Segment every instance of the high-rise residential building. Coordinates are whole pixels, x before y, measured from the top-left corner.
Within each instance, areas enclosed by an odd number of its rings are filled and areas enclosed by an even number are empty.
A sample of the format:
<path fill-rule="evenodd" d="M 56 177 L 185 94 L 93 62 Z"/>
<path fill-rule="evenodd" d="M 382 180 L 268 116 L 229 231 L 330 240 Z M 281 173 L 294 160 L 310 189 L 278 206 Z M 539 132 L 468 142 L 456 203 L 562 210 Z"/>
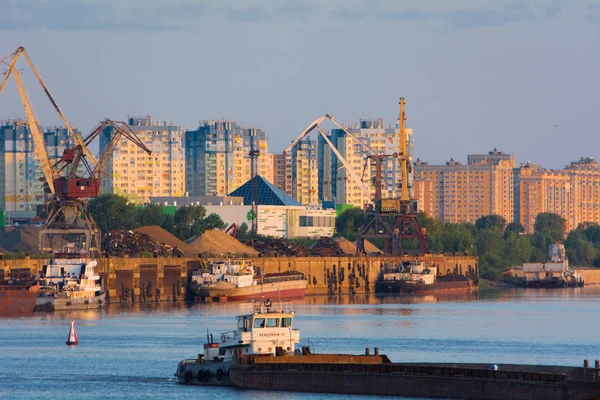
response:
<path fill-rule="evenodd" d="M 44 204 L 46 199 L 43 188 L 43 182 L 44 176 L 39 161 L 34 154 L 33 139 L 26 122 L 20 121 L 9 121 L 0 125 L 0 208 L 6 212 L 7 217 L 10 221 L 31 219 L 36 216 L 37 207 Z M 69 139 L 67 128 L 55 127 L 42 128 L 49 159 L 56 160 L 61 156 L 64 149 L 73 147 L 73 141 Z"/>
<path fill-rule="evenodd" d="M 328 136 L 331 142 L 342 155 L 357 177 L 363 181 L 369 188 L 369 196 L 345 169 L 342 164 L 333 153 L 323 138 L 319 136 L 320 168 L 320 180 L 319 191 L 321 200 L 332 200 L 337 204 L 351 204 L 360 208 L 367 203 L 371 203 L 375 191 L 372 181 L 376 168 L 375 163 L 370 161 L 365 165 L 369 154 L 385 154 L 390 156 L 382 162 L 382 197 L 398 197 L 401 180 L 400 160 L 392 155 L 402 152 L 398 127 L 386 126 L 383 119 L 376 120 L 363 120 L 348 129 L 352 137 L 341 129 L 332 129 Z M 412 159 L 413 140 L 411 128 L 406 129 L 409 159 Z M 410 189 L 412 193 L 412 172 L 409 176 Z"/>
<path fill-rule="evenodd" d="M 151 155 L 146 154 L 141 148 L 124 138 L 120 140 L 108 164 L 102 180 L 103 184 L 102 193 L 113 193 L 122 195 L 136 203 L 149 203 L 151 196 L 183 196 L 185 179 L 184 160 L 184 151 L 182 143 L 183 133 L 182 128 L 172 123 L 167 123 L 166 119 L 162 122 L 154 122 L 151 115 L 140 117 L 128 116 L 128 123 L 132 129 L 143 143 L 152 151 Z M 111 138 L 114 130 L 110 127 L 106 127 L 100 136 L 100 149 L 104 148 Z"/>
<path fill-rule="evenodd" d="M 292 196 L 295 200 L 304 205 L 318 204 L 319 201 L 318 194 L 319 172 L 318 167 L 318 149 L 316 141 L 305 138 L 299 142 L 291 151 Z"/>
<path fill-rule="evenodd" d="M 551 170 L 529 163 L 522 164 L 514 170 L 518 201 L 515 210 L 515 220 L 523 225 L 527 233 L 533 233 L 536 216 L 540 213 L 546 212 L 558 214 L 566 220 L 566 227 L 567 231 L 577 228 L 579 224 L 588 222 L 595 223 L 600 223 L 600 169 L 597 162 L 591 158 L 581 158 L 579 161 L 573 162 L 562 170 Z"/>
<path fill-rule="evenodd" d="M 232 192 L 251 178 L 251 164 L 250 151 L 258 150 L 258 174 L 270 181 L 274 181 L 272 161 L 268 153 L 267 137 L 261 129 L 240 127 L 234 120 L 209 120 L 200 122 L 199 129 L 185 132 L 186 191 L 192 196 L 205 196 L 212 195 L 223 196 Z"/>
<path fill-rule="evenodd" d="M 482 216 L 494 214 L 500 215 L 505 218 L 508 222 L 512 221 L 514 212 L 514 196 L 513 169 L 515 165 L 514 156 L 494 149 L 487 154 L 481 155 L 469 155 L 467 166 L 452 159 L 444 165 L 429 165 L 425 162 L 418 160 L 414 164 L 415 182 L 416 191 L 414 195 L 416 199 L 423 202 L 421 206 L 424 212 L 445 222 L 474 222 Z"/>
<path fill-rule="evenodd" d="M 273 154 L 274 181 L 273 182 L 274 185 L 281 190 L 286 194 L 291 197 L 292 195 L 292 157 L 291 152 L 286 154 Z"/>

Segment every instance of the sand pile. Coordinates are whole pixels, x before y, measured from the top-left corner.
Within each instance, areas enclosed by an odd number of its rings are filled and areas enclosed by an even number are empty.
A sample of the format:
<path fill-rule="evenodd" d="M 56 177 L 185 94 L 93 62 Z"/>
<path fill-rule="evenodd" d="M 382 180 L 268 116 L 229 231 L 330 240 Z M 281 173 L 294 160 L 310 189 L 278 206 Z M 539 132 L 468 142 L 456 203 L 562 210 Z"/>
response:
<path fill-rule="evenodd" d="M 153 240 L 160 244 L 169 246 L 173 248 L 178 247 L 187 257 L 197 257 L 198 253 L 197 249 L 189 245 L 164 229 L 158 226 L 144 226 L 134 230 L 137 232 L 149 235 Z"/>
<path fill-rule="evenodd" d="M 242 243 L 230 235 L 220 230 L 210 230 L 189 240 L 189 244 L 197 252 L 208 255 L 222 256 L 223 255 L 237 255 L 241 256 L 245 255 L 252 256 L 258 255 L 258 251 Z"/>
<path fill-rule="evenodd" d="M 38 236 L 39 228 L 33 226 L 15 227 L 7 227 L 0 230 L 0 245 L 1 251 L 16 252 L 26 252 L 31 254 L 35 254 L 39 253 L 39 238 Z"/>
<path fill-rule="evenodd" d="M 344 237 L 336 237 L 333 239 L 337 241 L 340 248 L 346 255 L 356 255 L 356 242 L 351 242 Z M 373 244 L 367 240 L 364 241 L 365 250 L 368 255 L 373 254 L 383 254 L 383 252 Z"/>

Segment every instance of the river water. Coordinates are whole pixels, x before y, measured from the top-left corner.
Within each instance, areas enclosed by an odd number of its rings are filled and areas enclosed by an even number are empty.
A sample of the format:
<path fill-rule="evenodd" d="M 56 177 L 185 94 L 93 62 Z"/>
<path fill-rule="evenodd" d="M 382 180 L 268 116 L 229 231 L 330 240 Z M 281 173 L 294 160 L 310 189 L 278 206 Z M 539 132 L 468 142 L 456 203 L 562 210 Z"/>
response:
<path fill-rule="evenodd" d="M 314 352 L 363 353 L 366 347 L 377 347 L 393 361 L 520 363 L 582 365 L 583 359 L 600 360 L 600 286 L 576 289 L 535 290 L 531 289 L 490 290 L 464 295 L 434 296 L 314 296 L 293 303 L 296 310 L 295 327 L 300 329 L 301 345 L 310 344 Z M 233 329 L 239 305 L 235 303 L 214 304 L 133 306 L 112 305 L 103 310 L 46 313 L 0 319 L 0 399 L 54 398 L 59 399 L 130 399 L 202 398 L 236 399 L 345 399 L 349 396 L 318 394 L 266 392 L 179 385 L 173 377 L 178 361 L 184 358 L 195 358 L 206 339 L 207 326 L 214 335 Z M 74 348 L 65 345 L 71 318 L 75 319 L 80 344 Z M 370 398 L 365 396 L 350 396 L 357 399 Z"/>

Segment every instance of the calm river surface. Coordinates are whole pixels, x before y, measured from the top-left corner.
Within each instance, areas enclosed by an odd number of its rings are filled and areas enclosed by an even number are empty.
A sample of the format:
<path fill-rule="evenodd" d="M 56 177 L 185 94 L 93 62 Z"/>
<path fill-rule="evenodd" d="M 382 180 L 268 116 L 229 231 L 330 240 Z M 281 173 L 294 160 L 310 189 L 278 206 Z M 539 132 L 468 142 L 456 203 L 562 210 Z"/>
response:
<path fill-rule="evenodd" d="M 295 327 L 300 329 L 302 346 L 309 342 L 315 352 L 363 353 L 366 347 L 377 347 L 393 361 L 419 361 L 559 364 L 581 366 L 583 359 L 600 360 L 600 286 L 578 289 L 534 290 L 517 289 L 482 291 L 477 294 L 458 296 L 370 296 L 310 297 L 294 303 L 296 311 Z M 179 359 L 195 357 L 205 341 L 207 326 L 213 334 L 233 329 L 238 306 L 233 302 L 174 306 L 168 305 L 123 307 L 117 304 L 100 311 L 66 312 L 0 319 L 0 398 L 13 399 L 53 398 L 58 399 L 162 399 L 173 398 L 218 399 L 364 399 L 369 397 L 250 391 L 182 385 L 176 384 L 173 375 Z M 70 319 L 75 319 L 80 343 L 77 347 L 65 346 Z"/>

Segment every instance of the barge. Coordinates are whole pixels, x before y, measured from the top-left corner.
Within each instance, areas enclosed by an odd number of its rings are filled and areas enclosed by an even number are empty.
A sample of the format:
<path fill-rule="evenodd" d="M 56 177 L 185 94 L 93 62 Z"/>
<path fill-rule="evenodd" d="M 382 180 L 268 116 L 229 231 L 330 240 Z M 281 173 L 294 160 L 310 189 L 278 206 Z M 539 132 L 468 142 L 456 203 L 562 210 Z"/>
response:
<path fill-rule="evenodd" d="M 416 294 L 420 293 L 459 292 L 477 288 L 477 280 L 475 271 L 467 271 L 467 275 L 462 275 L 456 271 L 444 275 L 440 275 L 437 267 L 428 265 L 424 262 L 404 262 L 397 266 L 384 266 L 381 272 L 380 277 L 375 283 L 375 292 L 383 294 L 400 293 L 412 293 Z"/>
<path fill-rule="evenodd" d="M 243 389 L 368 395 L 402 396 L 431 398 L 504 400 L 508 398 L 513 400 L 538 399 L 585 400 L 600 399 L 600 362 L 596 361 L 593 368 L 589 368 L 586 360 L 583 367 L 500 364 L 453 363 L 394 363 L 375 348 L 372 354 L 368 348 L 363 355 L 333 354 L 313 354 L 309 347 L 295 348 L 299 341 L 299 330 L 292 328 L 294 313 L 290 306 L 274 305 L 269 301 L 251 303 L 246 311 L 237 316 L 237 330 L 221 333 L 221 343 L 213 341 L 210 335 L 202 353 L 197 358 L 180 361 L 174 375 L 179 383 L 191 385 L 230 385 Z"/>
<path fill-rule="evenodd" d="M 291 299 L 304 297 L 307 281 L 304 274 L 294 271 L 279 273 L 263 274 L 254 266 L 250 260 L 221 260 L 212 262 L 207 271 L 198 270 L 191 276 L 190 291 L 196 299 L 225 299 L 229 301 L 254 300 L 271 297 L 281 299 Z"/>

